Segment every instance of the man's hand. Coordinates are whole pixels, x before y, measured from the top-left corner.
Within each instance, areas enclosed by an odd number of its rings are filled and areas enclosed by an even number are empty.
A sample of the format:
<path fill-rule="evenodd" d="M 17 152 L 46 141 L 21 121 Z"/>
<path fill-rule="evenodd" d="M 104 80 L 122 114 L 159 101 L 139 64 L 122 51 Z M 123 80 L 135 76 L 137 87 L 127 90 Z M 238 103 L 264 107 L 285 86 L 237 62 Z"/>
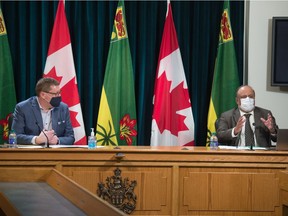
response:
<path fill-rule="evenodd" d="M 56 134 L 54 134 L 54 136 L 49 140 L 49 144 L 56 145 L 58 144 L 58 138 Z"/>
<path fill-rule="evenodd" d="M 46 143 L 48 140 L 49 144 L 56 145 L 57 145 L 58 141 L 58 138 L 54 131 L 55 130 L 48 130 L 50 131 L 43 130 L 36 138 L 35 143 L 37 144 Z"/>
<path fill-rule="evenodd" d="M 271 134 L 276 133 L 276 131 L 274 127 L 274 122 L 272 117 L 270 113 L 268 113 L 267 118 L 267 120 L 263 118 L 260 118 L 260 119 L 267 128 L 268 128 Z"/>
<path fill-rule="evenodd" d="M 234 135 L 237 136 L 239 132 L 240 132 L 242 128 L 245 123 L 246 119 L 245 116 L 241 116 L 238 120 L 238 121 L 234 129 Z"/>
<path fill-rule="evenodd" d="M 47 141 L 47 139 L 44 133 L 44 131 L 41 131 L 39 135 L 36 137 L 35 142 L 36 144 L 40 144 L 48 142 Z"/>
<path fill-rule="evenodd" d="M 49 140 L 49 144 L 56 145 L 57 145 L 58 139 L 57 135 L 56 135 L 54 130 L 48 130 L 50 131 L 45 131 L 46 134 Z"/>

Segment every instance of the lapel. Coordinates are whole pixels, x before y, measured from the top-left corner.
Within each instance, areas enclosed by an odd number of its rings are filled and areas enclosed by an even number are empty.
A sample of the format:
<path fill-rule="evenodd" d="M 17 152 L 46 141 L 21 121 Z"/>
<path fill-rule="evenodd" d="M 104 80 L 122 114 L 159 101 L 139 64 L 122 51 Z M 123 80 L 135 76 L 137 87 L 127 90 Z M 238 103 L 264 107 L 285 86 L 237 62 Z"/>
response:
<path fill-rule="evenodd" d="M 58 107 L 54 107 L 52 111 L 52 128 L 56 133 L 59 122 L 58 124 L 58 122 L 59 118 L 58 118 L 60 114 L 60 108 Z"/>
<path fill-rule="evenodd" d="M 259 128 L 262 123 L 261 119 L 260 121 L 261 116 L 262 118 L 260 110 L 256 107 L 255 107 L 254 111 L 254 115 L 255 129 L 255 133 L 254 131 L 256 139 L 256 143 L 258 143 L 258 140 L 257 140 L 259 136 L 258 137 L 259 129 Z"/>
<path fill-rule="evenodd" d="M 36 122 L 34 123 L 38 124 L 38 125 L 42 131 L 43 129 L 43 123 L 40 109 L 39 105 L 36 98 L 37 97 L 33 97 L 33 98 L 31 102 L 32 111 L 34 115 Z"/>
<path fill-rule="evenodd" d="M 255 107 L 254 112 L 254 119 L 255 125 L 260 126 L 262 122 L 260 119 L 262 117 L 261 114 L 261 113 L 257 107 Z"/>
<path fill-rule="evenodd" d="M 240 118 L 240 112 L 238 108 L 235 108 L 232 115 L 232 127 L 235 127 L 237 123 L 239 118 Z"/>

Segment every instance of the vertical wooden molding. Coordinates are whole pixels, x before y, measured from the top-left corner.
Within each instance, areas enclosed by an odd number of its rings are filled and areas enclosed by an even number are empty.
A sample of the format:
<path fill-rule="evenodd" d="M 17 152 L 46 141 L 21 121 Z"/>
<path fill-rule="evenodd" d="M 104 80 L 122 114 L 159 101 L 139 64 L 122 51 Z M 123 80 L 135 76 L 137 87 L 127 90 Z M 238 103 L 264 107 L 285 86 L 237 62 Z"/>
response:
<path fill-rule="evenodd" d="M 62 172 L 62 169 L 63 167 L 61 163 L 57 163 L 59 164 L 56 164 L 55 168 L 57 171 Z"/>
<path fill-rule="evenodd" d="M 178 165 L 174 165 L 172 169 L 172 201 L 172 206 L 171 210 L 172 216 L 178 216 L 179 200 L 179 167 Z"/>

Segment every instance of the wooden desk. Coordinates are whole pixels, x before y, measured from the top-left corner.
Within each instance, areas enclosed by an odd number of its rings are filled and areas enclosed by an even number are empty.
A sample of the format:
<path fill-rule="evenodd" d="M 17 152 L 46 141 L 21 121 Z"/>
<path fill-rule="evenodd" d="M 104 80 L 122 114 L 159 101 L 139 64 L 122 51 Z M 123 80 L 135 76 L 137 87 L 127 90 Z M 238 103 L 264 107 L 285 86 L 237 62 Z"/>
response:
<path fill-rule="evenodd" d="M 13 170 L 15 169 L 6 170 L 5 174 L 13 173 L 13 175 L 17 174 L 17 178 L 12 179 L 8 182 L 0 182 L 0 215 L 9 216 L 32 215 L 80 215 L 122 216 L 125 215 L 123 212 L 108 204 L 104 201 L 68 178 L 57 170 L 53 169 L 46 172 L 44 176 L 42 172 L 39 172 L 36 180 L 34 175 L 29 175 L 31 170 L 23 168 L 24 169 Z M 24 182 L 21 177 L 26 177 Z"/>
<path fill-rule="evenodd" d="M 182 147 L 137 147 L 121 147 L 121 149 L 115 149 L 111 147 L 95 149 L 96 150 L 79 149 L 0 149 L 0 182 L 18 178 L 6 170 L 28 169 L 35 173 L 37 179 L 37 173 L 54 168 L 90 191 L 96 193 L 98 181 L 105 183 L 106 177 L 114 175 L 113 171 L 118 167 L 122 170 L 122 176 L 138 182 L 135 191 L 137 198 L 137 204 L 133 215 L 231 215 L 235 216 L 246 215 L 273 216 L 282 214 L 279 198 L 279 173 L 286 170 L 288 165 L 288 152 L 267 151 L 223 150 L 211 151 L 203 147 L 197 147 L 182 151 Z"/>

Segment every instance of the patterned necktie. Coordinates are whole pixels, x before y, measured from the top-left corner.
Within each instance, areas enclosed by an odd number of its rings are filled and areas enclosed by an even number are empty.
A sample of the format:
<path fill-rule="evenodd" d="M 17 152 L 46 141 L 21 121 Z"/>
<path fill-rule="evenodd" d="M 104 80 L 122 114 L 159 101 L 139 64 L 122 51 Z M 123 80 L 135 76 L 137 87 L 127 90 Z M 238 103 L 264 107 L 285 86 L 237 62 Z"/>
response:
<path fill-rule="evenodd" d="M 245 118 L 246 116 L 245 129 L 245 145 L 248 146 L 254 146 L 254 134 L 251 127 L 249 117 L 250 119 L 251 114 L 244 114 Z"/>

